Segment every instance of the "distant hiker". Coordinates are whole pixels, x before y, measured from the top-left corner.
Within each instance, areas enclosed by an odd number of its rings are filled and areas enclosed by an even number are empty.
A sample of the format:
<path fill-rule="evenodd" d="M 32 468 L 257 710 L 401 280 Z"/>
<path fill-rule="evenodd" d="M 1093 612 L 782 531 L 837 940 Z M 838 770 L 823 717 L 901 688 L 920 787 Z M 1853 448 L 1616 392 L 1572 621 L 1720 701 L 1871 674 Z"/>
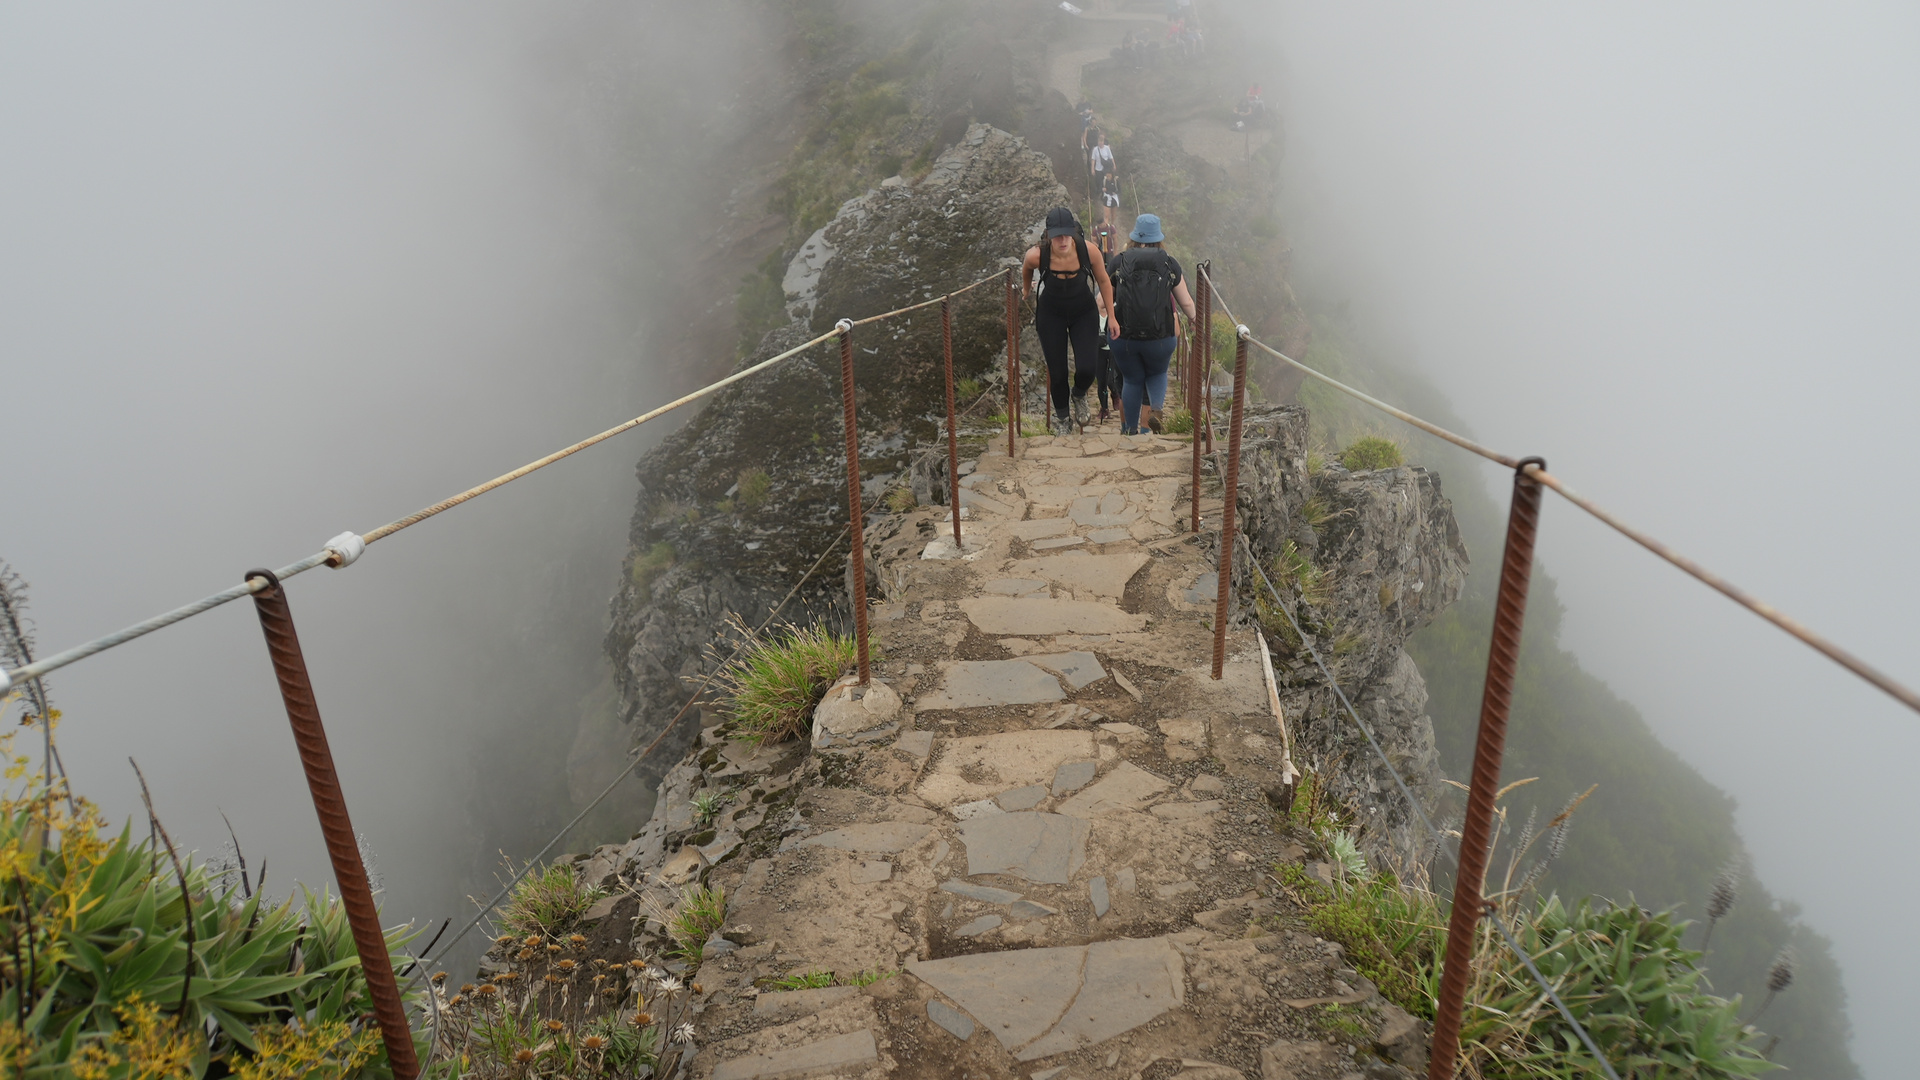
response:
<path fill-rule="evenodd" d="M 1091 138 L 1090 133 L 1094 126 L 1095 116 L 1093 107 L 1090 102 L 1083 101 L 1078 107 L 1081 126 L 1081 133 L 1080 142 L 1084 155 L 1091 149 Z"/>
<path fill-rule="evenodd" d="M 1121 197 L 1118 177 L 1109 170 L 1103 174 L 1102 185 L 1102 226 L 1110 232 L 1116 229 L 1117 216 L 1121 205 Z"/>
<path fill-rule="evenodd" d="M 1117 315 L 1124 328 L 1113 343 L 1115 361 L 1123 380 L 1121 418 L 1122 434 L 1138 434 L 1142 423 L 1156 434 L 1161 432 L 1160 411 L 1163 405 L 1169 364 L 1176 345 L 1175 303 L 1192 320 L 1197 314 L 1178 262 L 1162 249 L 1164 238 L 1158 216 L 1144 213 L 1137 218 L 1127 249 L 1109 260 L 1108 271 L 1113 284 Z"/>
<path fill-rule="evenodd" d="M 1096 245 L 1103 260 L 1117 253 L 1118 249 L 1118 231 L 1116 226 L 1104 222 L 1094 228 L 1094 234 Z"/>
<path fill-rule="evenodd" d="M 1076 424 L 1084 427 L 1088 420 L 1087 390 L 1096 380 L 1100 360 L 1101 312 L 1112 313 L 1113 291 L 1104 262 L 1091 254 L 1072 210 L 1058 206 L 1047 213 L 1043 243 L 1029 249 L 1023 258 L 1022 281 L 1024 290 L 1037 290 L 1034 325 L 1048 367 L 1053 434 L 1071 434 Z M 1070 341 L 1073 354 L 1073 375 L 1070 386 L 1067 355 Z M 1109 317 L 1108 335 L 1119 334 L 1119 322 Z"/>
<path fill-rule="evenodd" d="M 1090 150 L 1090 167 L 1093 172 L 1097 190 L 1104 182 L 1107 176 L 1112 176 L 1117 180 L 1117 169 L 1112 149 L 1108 144 L 1104 132 L 1094 128 L 1093 144 Z"/>

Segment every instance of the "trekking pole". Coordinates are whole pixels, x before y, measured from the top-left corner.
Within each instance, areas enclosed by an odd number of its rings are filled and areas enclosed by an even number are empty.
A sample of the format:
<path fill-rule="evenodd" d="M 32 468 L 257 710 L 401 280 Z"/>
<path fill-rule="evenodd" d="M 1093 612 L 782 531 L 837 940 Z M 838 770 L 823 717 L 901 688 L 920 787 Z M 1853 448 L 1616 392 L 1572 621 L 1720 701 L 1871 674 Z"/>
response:
<path fill-rule="evenodd" d="M 249 570 L 243 580 L 263 579 L 268 585 L 254 594 L 256 607 L 348 922 L 393 1074 L 401 1080 L 413 1080 L 421 1070 L 355 831 L 352 825 L 284 589 L 276 575 L 267 569 Z"/>
<path fill-rule="evenodd" d="M 858 683 L 867 686 L 871 679 L 868 638 L 868 622 L 861 481 L 858 447 L 853 355 L 851 338 L 852 322 L 843 318 L 836 325 L 840 340 L 843 408 L 850 513 L 852 593 L 857 641 Z"/>

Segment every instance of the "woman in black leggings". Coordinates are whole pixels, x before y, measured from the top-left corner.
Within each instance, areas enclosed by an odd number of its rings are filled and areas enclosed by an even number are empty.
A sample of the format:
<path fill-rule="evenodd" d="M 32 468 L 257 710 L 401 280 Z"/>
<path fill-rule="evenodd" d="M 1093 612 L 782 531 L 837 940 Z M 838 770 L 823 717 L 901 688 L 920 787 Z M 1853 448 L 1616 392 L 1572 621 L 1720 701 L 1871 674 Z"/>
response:
<path fill-rule="evenodd" d="M 1038 279 L 1038 297 L 1035 307 L 1035 327 L 1048 368 L 1054 434 L 1071 434 L 1076 424 L 1083 428 L 1088 421 L 1087 390 L 1094 382 L 1101 362 L 1100 315 L 1108 312 L 1108 335 L 1118 338 L 1121 329 L 1113 314 L 1113 291 L 1103 260 L 1090 254 L 1071 209 L 1058 207 L 1048 212 L 1044 243 L 1028 250 L 1023 261 L 1022 283 L 1026 291 L 1032 292 Z M 1073 352 L 1073 378 L 1069 387 L 1067 356 L 1069 341 Z"/>

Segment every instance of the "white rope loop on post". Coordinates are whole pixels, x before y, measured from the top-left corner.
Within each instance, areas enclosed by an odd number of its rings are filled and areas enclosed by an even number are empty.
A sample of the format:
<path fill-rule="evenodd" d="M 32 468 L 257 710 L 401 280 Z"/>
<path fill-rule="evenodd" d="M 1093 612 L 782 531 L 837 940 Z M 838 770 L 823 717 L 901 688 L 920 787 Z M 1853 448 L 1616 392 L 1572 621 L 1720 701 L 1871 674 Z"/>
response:
<path fill-rule="evenodd" d="M 842 334 L 850 333 L 854 326 L 853 320 L 846 318 L 842 318 L 835 323 L 835 332 Z"/>

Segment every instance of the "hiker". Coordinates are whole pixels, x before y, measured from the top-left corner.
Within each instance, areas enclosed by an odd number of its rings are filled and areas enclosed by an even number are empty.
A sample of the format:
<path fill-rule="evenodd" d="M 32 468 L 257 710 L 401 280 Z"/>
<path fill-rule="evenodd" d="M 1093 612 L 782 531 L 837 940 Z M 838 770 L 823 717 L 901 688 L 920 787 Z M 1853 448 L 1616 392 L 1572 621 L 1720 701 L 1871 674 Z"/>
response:
<path fill-rule="evenodd" d="M 1104 173 L 1102 183 L 1102 226 L 1111 232 L 1116 230 L 1117 215 L 1121 206 L 1120 184 L 1116 175 L 1109 171 Z"/>
<path fill-rule="evenodd" d="M 1118 253 L 1118 231 L 1116 226 L 1104 222 L 1094 228 L 1094 234 L 1096 246 L 1103 261 Z"/>
<path fill-rule="evenodd" d="M 1178 262 L 1163 250 L 1164 237 L 1158 215 L 1141 214 L 1136 220 L 1127 249 L 1109 260 L 1108 271 L 1114 290 L 1117 316 L 1125 328 L 1113 343 L 1116 364 L 1123 378 L 1121 420 L 1123 435 L 1139 434 L 1142 424 L 1157 435 L 1163 431 L 1159 414 L 1164 402 L 1168 369 L 1176 344 L 1175 304 L 1192 320 L 1197 314 Z"/>
<path fill-rule="evenodd" d="M 1087 390 L 1096 380 L 1100 359 L 1101 313 L 1108 313 L 1108 335 L 1118 336 L 1121 325 L 1112 317 L 1113 291 L 1104 262 L 1090 253 L 1077 220 L 1068 207 L 1056 207 L 1047 213 L 1043 241 L 1025 252 L 1022 271 L 1023 293 L 1036 292 L 1034 324 L 1048 368 L 1052 413 L 1051 434 L 1072 434 L 1076 424 L 1083 428 L 1088 420 Z M 1067 355 L 1070 342 L 1073 354 L 1073 375 L 1070 386 Z"/>
<path fill-rule="evenodd" d="M 1117 189 L 1117 168 L 1112 150 L 1103 131 L 1093 128 L 1093 144 L 1090 150 L 1090 164 L 1096 188 L 1104 190 L 1104 184 L 1107 177 L 1111 176 L 1115 180 Z"/>

